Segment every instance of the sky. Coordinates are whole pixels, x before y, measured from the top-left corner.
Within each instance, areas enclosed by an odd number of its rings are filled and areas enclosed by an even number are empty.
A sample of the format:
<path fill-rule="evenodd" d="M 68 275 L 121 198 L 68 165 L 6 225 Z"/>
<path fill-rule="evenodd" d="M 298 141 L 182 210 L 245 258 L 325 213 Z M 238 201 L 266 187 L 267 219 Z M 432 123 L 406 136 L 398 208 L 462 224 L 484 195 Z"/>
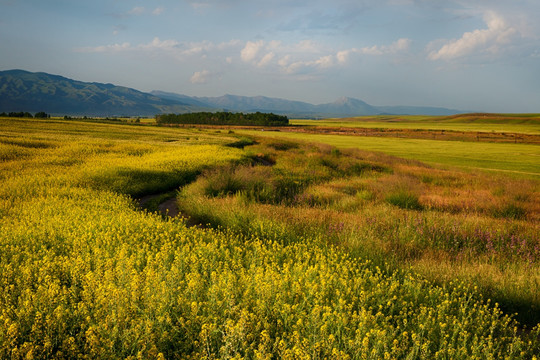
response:
<path fill-rule="evenodd" d="M 357 98 L 373 105 L 437 106 L 468 111 L 511 112 L 540 112 L 540 0 L 530 0 L 274 0 L 0 0 L 0 70 L 18 69 L 56 74 L 82 81 L 111 83 L 144 91 L 159 90 L 195 96 L 220 96 L 226 94 L 276 97 L 318 104 L 331 102 L 341 97 Z"/>

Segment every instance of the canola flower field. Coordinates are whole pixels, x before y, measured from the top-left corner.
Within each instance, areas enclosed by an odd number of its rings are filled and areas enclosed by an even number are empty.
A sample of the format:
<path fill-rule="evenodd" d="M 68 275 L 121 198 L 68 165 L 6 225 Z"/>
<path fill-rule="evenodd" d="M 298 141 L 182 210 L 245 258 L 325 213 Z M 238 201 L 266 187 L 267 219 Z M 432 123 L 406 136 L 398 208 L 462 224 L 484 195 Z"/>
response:
<path fill-rule="evenodd" d="M 240 141 L 231 134 L 197 130 L 45 120 L 0 119 L 0 359 L 363 359 L 537 359 L 540 352 L 540 328 L 524 328 L 469 285 L 457 280 L 439 285 L 411 270 L 383 268 L 366 257 L 356 256 L 346 248 L 319 236 L 302 236 L 284 242 L 271 227 L 248 232 L 220 227 L 188 227 L 182 219 L 171 219 L 139 209 L 135 197 L 177 189 L 212 171 L 253 161 L 272 162 L 233 146 Z"/>

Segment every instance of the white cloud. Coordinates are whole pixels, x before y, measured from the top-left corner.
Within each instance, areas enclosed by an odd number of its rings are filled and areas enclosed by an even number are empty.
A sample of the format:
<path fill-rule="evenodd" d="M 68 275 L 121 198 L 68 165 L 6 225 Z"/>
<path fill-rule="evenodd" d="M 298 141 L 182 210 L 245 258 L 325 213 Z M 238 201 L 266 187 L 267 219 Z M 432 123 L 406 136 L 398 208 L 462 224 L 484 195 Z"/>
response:
<path fill-rule="evenodd" d="M 127 12 L 127 15 L 135 16 L 139 16 L 150 13 L 157 16 L 164 12 L 164 8 L 162 7 L 157 7 L 151 11 L 146 9 L 145 7 L 140 6 L 136 6 Z"/>
<path fill-rule="evenodd" d="M 311 40 L 303 40 L 296 44 L 296 49 L 297 51 L 306 52 L 316 53 L 320 51 L 320 46 L 315 42 Z"/>
<path fill-rule="evenodd" d="M 262 59 L 258 62 L 257 66 L 262 67 L 266 66 L 267 65 L 272 61 L 275 56 L 276 55 L 272 52 L 270 52 L 268 53 L 262 57 Z"/>
<path fill-rule="evenodd" d="M 232 47 L 238 46 L 237 40 L 216 45 L 209 41 L 186 43 L 181 43 L 173 39 L 160 40 L 157 36 L 151 42 L 133 45 L 127 42 L 120 44 L 107 45 L 94 47 L 84 47 L 75 49 L 76 52 L 93 53 L 98 53 L 137 52 L 144 52 L 153 53 L 166 52 L 180 58 L 199 55 L 203 56 L 208 52 L 216 50 L 225 51 Z"/>
<path fill-rule="evenodd" d="M 499 52 L 503 46 L 510 43 L 519 33 L 516 29 L 510 25 L 500 16 L 494 13 L 490 12 L 483 17 L 488 29 L 478 29 L 471 32 L 464 33 L 460 39 L 448 41 L 438 50 L 431 51 L 427 57 L 432 60 L 450 60 L 478 53 L 486 53 L 495 54 Z"/>
<path fill-rule="evenodd" d="M 395 54 L 399 52 L 408 50 L 411 42 L 410 39 L 402 38 L 389 45 L 368 47 L 360 49 L 355 48 L 337 51 L 323 46 L 311 40 L 305 40 L 291 44 L 284 44 L 280 41 L 275 40 L 267 42 L 262 40 L 246 42 L 240 53 L 242 61 L 249 63 L 256 67 L 263 68 L 273 68 L 278 71 L 288 74 L 303 74 L 318 71 L 345 64 L 348 60 L 350 55 L 354 53 L 368 55 L 382 55 Z"/>
<path fill-rule="evenodd" d="M 161 15 L 159 14 L 163 13 L 164 9 L 163 7 L 158 7 L 156 8 L 152 11 L 153 16 L 154 15 Z"/>
<path fill-rule="evenodd" d="M 104 52 L 113 53 L 125 51 L 131 49 L 131 45 L 129 42 L 125 42 L 121 44 L 118 44 L 108 45 L 93 47 L 84 47 L 75 49 L 76 52 L 87 53 L 106 53 Z"/>
<path fill-rule="evenodd" d="M 351 53 L 354 50 L 341 50 L 343 51 L 339 51 L 336 55 L 336 58 L 338 62 L 338 63 L 343 64 L 347 62 Z"/>
<path fill-rule="evenodd" d="M 209 3 L 199 2 L 192 2 L 191 5 L 195 10 L 200 11 L 204 10 L 210 7 L 211 6 Z"/>
<path fill-rule="evenodd" d="M 191 56 L 203 53 L 204 52 L 208 51 L 214 48 L 214 44 L 212 42 L 206 41 L 202 41 L 204 42 L 199 42 L 189 43 L 183 46 L 183 48 L 181 52 L 182 55 Z"/>
<path fill-rule="evenodd" d="M 261 40 L 242 42 L 238 40 L 233 40 L 216 44 L 210 41 L 183 43 L 173 39 L 161 39 L 156 37 L 149 42 L 138 44 L 125 43 L 74 49 L 78 52 L 91 53 L 138 53 L 153 57 L 166 56 L 179 61 L 188 61 L 193 58 L 203 62 L 212 59 L 220 60 L 221 64 L 232 64 L 234 60 L 238 58 L 243 62 L 251 65 L 256 68 L 277 73 L 300 75 L 315 74 L 337 66 L 345 65 L 352 54 L 375 55 L 393 54 L 409 49 L 410 39 L 400 39 L 389 45 L 367 47 L 360 49 L 353 48 L 338 51 L 309 40 L 302 41 L 295 43 L 285 44 L 277 40 L 267 41 Z M 197 72 L 192 79 L 196 83 L 202 83 L 202 79 L 209 75 L 203 72 Z"/>
<path fill-rule="evenodd" d="M 274 40 L 267 42 L 261 40 L 256 41 L 248 41 L 241 51 L 241 57 L 243 61 L 255 64 L 256 65 L 261 63 L 262 58 L 266 58 L 262 64 L 269 65 L 271 59 L 275 58 L 275 56 L 279 56 L 278 63 L 282 62 L 285 57 L 293 57 L 298 59 L 302 58 L 318 56 L 324 51 L 322 46 L 311 40 L 304 40 L 297 43 L 284 45 L 280 40 Z M 271 52 L 274 55 L 270 55 Z"/>
<path fill-rule="evenodd" d="M 242 49 L 240 55 L 242 61 L 249 63 L 259 68 L 267 67 L 271 67 L 289 74 L 304 71 L 309 68 L 313 69 L 329 67 L 334 62 L 332 55 L 321 56 L 313 54 L 320 53 L 320 47 L 314 42 L 310 40 L 305 40 L 294 44 L 284 45 L 281 41 L 275 40 L 267 42 L 260 40 L 257 41 L 248 41 Z"/>
<path fill-rule="evenodd" d="M 202 70 L 204 71 L 195 72 L 190 79 L 190 82 L 193 84 L 203 84 L 207 83 L 211 74 L 208 70 Z"/>
<path fill-rule="evenodd" d="M 406 51 L 410 48 L 411 40 L 406 38 L 402 38 L 389 45 L 376 45 L 369 47 L 357 48 L 353 48 L 337 52 L 336 57 L 337 61 L 341 64 L 345 64 L 349 59 L 352 54 L 358 54 L 374 56 L 391 55 Z"/>
<path fill-rule="evenodd" d="M 407 51 L 409 49 L 411 42 L 411 40 L 406 38 L 400 38 L 395 42 L 386 48 L 384 52 L 392 54 L 403 51 Z"/>
<path fill-rule="evenodd" d="M 256 57 L 259 51 L 262 49 L 264 45 L 264 41 L 260 40 L 256 42 L 248 41 L 245 46 L 241 51 L 241 59 L 246 62 L 250 62 L 253 61 Z"/>
<path fill-rule="evenodd" d="M 141 15 L 145 12 L 145 8 L 143 7 L 137 6 L 139 7 L 135 7 L 128 12 L 128 14 L 133 15 Z"/>
<path fill-rule="evenodd" d="M 291 57 L 290 55 L 286 55 L 279 59 L 278 64 L 278 65 L 282 67 L 286 67 L 289 63 L 291 59 Z"/>
<path fill-rule="evenodd" d="M 168 40 L 161 40 L 157 37 L 156 37 L 150 42 L 151 43 L 138 45 L 137 49 L 138 48 L 144 50 L 148 50 L 152 51 L 157 50 L 174 50 L 178 48 L 179 42 L 175 40 L 170 39 Z"/>
<path fill-rule="evenodd" d="M 321 57 L 313 62 L 313 64 L 319 67 L 324 68 L 328 68 L 334 65 L 334 58 L 332 55 L 329 55 Z"/>
<path fill-rule="evenodd" d="M 283 71 L 288 74 L 295 74 L 302 73 L 311 72 L 318 69 L 324 69 L 332 67 L 335 64 L 333 55 L 326 55 L 311 61 L 297 61 L 292 63 L 288 65 L 284 65 L 282 68 Z"/>
<path fill-rule="evenodd" d="M 402 38 L 389 45 L 384 45 L 380 46 L 376 45 L 371 47 L 364 47 L 357 51 L 362 54 L 369 55 L 374 55 L 376 56 L 381 55 L 394 54 L 399 52 L 408 50 L 411 42 L 411 40 L 406 38 Z"/>
<path fill-rule="evenodd" d="M 282 45 L 282 42 L 278 40 L 271 40 L 267 46 L 267 48 L 275 50 L 279 49 Z"/>
<path fill-rule="evenodd" d="M 229 48 L 242 46 L 241 45 L 241 41 L 236 39 L 234 39 L 227 42 L 223 42 L 217 45 L 217 49 L 220 50 L 225 50 Z"/>

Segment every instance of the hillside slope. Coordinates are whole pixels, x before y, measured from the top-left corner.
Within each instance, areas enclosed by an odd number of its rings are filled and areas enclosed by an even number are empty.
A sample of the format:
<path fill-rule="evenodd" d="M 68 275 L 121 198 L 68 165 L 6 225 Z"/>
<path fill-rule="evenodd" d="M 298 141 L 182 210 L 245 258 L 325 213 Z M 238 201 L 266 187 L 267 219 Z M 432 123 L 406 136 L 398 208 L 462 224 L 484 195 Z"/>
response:
<path fill-rule="evenodd" d="M 43 73 L 33 73 L 21 70 L 0 71 L 0 112 L 23 111 L 35 112 L 42 111 L 52 114 L 60 115 L 119 116 L 150 116 L 164 112 L 187 112 L 197 110 L 193 106 L 174 100 L 165 99 L 129 88 L 110 84 L 81 82 L 60 76 Z"/>

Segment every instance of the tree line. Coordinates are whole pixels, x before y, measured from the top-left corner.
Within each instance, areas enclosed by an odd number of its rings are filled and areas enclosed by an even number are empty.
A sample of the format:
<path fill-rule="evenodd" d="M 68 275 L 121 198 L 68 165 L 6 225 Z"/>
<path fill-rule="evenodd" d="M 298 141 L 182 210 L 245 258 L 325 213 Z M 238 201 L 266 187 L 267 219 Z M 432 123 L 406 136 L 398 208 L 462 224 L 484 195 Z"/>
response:
<path fill-rule="evenodd" d="M 278 115 L 271 113 L 263 113 L 259 112 L 243 114 L 245 113 L 219 112 L 195 112 L 197 113 L 175 114 L 162 114 L 156 116 L 156 122 L 159 124 L 193 124 L 216 125 L 230 125 L 253 126 L 285 126 L 289 124 L 289 120 L 286 116 Z"/>
<path fill-rule="evenodd" d="M 50 118 L 50 114 L 48 114 L 42 111 L 38 112 L 33 115 L 28 112 L 24 112 L 20 111 L 22 112 L 10 112 L 8 113 L 4 112 L 0 113 L 0 117 L 4 117 L 25 118 Z"/>

